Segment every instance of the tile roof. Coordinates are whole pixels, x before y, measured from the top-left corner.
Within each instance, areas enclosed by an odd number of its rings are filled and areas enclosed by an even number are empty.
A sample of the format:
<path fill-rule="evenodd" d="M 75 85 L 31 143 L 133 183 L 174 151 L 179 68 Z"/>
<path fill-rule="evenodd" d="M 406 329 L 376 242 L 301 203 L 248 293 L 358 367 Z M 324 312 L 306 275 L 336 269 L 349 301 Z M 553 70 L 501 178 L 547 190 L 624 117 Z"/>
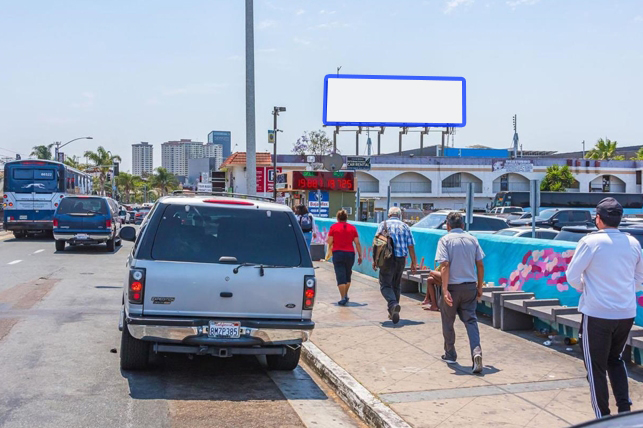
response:
<path fill-rule="evenodd" d="M 221 165 L 221 168 L 234 165 L 245 166 L 247 161 L 245 152 L 235 152 L 228 157 Z M 267 166 L 272 165 L 272 157 L 270 153 L 264 152 L 266 153 L 256 153 L 256 162 L 257 166 Z"/>

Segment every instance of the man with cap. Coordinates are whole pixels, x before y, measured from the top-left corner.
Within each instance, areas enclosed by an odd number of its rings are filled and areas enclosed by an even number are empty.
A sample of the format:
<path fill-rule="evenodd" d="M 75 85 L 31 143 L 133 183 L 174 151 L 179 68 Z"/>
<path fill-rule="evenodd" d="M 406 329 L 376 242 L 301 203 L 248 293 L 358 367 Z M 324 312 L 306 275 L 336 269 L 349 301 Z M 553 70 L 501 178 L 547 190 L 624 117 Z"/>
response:
<path fill-rule="evenodd" d="M 584 237 L 580 240 L 566 272 L 567 282 L 581 292 L 579 310 L 583 315 L 579 333 L 590 389 L 591 403 L 597 418 L 610 415 L 607 376 L 608 374 L 619 413 L 630 411 L 632 402 L 629 397 L 628 376 L 622 356 L 636 313 L 636 285 L 643 283 L 643 263 L 640 244 L 635 238 L 618 230 L 623 213 L 623 207 L 613 198 L 604 198 L 596 207 L 596 225 L 599 230 Z"/>

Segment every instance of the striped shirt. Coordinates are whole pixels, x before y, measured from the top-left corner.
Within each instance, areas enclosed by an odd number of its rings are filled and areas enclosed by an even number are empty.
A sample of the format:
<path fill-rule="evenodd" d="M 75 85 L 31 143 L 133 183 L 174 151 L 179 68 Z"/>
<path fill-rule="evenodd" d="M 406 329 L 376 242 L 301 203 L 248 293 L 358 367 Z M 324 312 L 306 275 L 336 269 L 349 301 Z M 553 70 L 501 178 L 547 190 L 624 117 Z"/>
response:
<path fill-rule="evenodd" d="M 386 224 L 389 232 L 389 235 L 392 239 L 394 247 L 394 253 L 395 257 L 406 257 L 409 253 L 409 246 L 414 246 L 415 244 L 412 234 L 408 225 L 396 218 L 391 218 L 380 224 L 377 231 L 377 234 L 381 234 Z"/>

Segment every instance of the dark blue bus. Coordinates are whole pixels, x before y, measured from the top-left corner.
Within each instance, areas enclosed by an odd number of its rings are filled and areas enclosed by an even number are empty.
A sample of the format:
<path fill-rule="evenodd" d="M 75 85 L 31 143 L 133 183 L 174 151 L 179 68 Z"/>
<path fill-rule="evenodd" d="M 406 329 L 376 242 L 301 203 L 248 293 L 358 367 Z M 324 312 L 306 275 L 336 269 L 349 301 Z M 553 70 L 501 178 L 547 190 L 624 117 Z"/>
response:
<path fill-rule="evenodd" d="M 4 170 L 3 206 L 4 210 L 3 217 L 4 229 L 13 232 L 16 238 L 23 238 L 29 233 L 50 232 L 53 227 L 53 214 L 63 197 L 70 194 L 91 194 L 92 188 L 92 180 L 91 176 L 61 163 L 47 160 L 20 160 L 5 163 Z"/>

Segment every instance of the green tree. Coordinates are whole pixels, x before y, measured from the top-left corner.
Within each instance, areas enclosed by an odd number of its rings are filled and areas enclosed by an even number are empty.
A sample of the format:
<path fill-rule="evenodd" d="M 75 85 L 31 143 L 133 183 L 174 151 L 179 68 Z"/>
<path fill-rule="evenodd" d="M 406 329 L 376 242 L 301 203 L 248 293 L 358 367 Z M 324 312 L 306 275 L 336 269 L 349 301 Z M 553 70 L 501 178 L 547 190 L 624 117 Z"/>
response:
<path fill-rule="evenodd" d="M 79 170 L 82 170 L 86 168 L 86 165 L 80 163 L 80 158 L 77 156 L 73 156 L 71 157 L 67 157 L 64 162 L 66 165 Z"/>
<path fill-rule="evenodd" d="M 121 157 L 117 155 L 113 155 L 102 146 L 99 146 L 95 152 L 91 151 L 85 151 L 84 156 L 94 165 L 91 165 L 95 171 L 99 172 L 99 186 L 96 188 L 101 192 L 99 193 L 105 195 L 105 183 L 107 179 L 107 174 L 115 160 L 121 162 Z"/>
<path fill-rule="evenodd" d="M 631 158 L 631 160 L 643 160 L 643 147 L 639 149 L 634 157 Z"/>
<path fill-rule="evenodd" d="M 38 159 L 48 160 L 52 160 L 53 158 L 52 150 L 53 144 L 48 144 L 50 145 L 44 145 L 34 146 L 30 155 L 30 156 L 34 156 Z"/>
<path fill-rule="evenodd" d="M 159 190 L 161 196 L 166 195 L 169 191 L 177 188 L 179 184 L 177 177 L 166 169 L 162 167 L 159 167 L 155 169 L 154 173 L 151 178 L 151 183 L 153 187 Z"/>
<path fill-rule="evenodd" d="M 123 195 L 126 203 L 130 203 L 131 196 L 135 194 L 136 190 L 142 183 L 140 177 L 130 174 L 126 172 L 120 172 L 116 178 L 115 176 L 115 181 L 121 195 Z"/>
<path fill-rule="evenodd" d="M 292 152 L 301 155 L 316 155 L 321 156 L 330 154 L 333 150 L 333 143 L 322 129 L 318 131 L 305 132 L 294 144 Z"/>
<path fill-rule="evenodd" d="M 616 155 L 617 144 L 618 145 L 617 141 L 612 141 L 607 138 L 604 141 L 601 137 L 597 142 L 594 148 L 587 152 L 585 157 L 588 159 L 599 160 L 623 160 L 625 159 L 623 155 Z"/>
<path fill-rule="evenodd" d="M 560 167 L 562 166 L 556 164 L 548 167 L 545 178 L 541 181 L 541 191 L 545 191 L 562 192 L 574 185 L 575 179 L 572 173 L 567 165 Z"/>

